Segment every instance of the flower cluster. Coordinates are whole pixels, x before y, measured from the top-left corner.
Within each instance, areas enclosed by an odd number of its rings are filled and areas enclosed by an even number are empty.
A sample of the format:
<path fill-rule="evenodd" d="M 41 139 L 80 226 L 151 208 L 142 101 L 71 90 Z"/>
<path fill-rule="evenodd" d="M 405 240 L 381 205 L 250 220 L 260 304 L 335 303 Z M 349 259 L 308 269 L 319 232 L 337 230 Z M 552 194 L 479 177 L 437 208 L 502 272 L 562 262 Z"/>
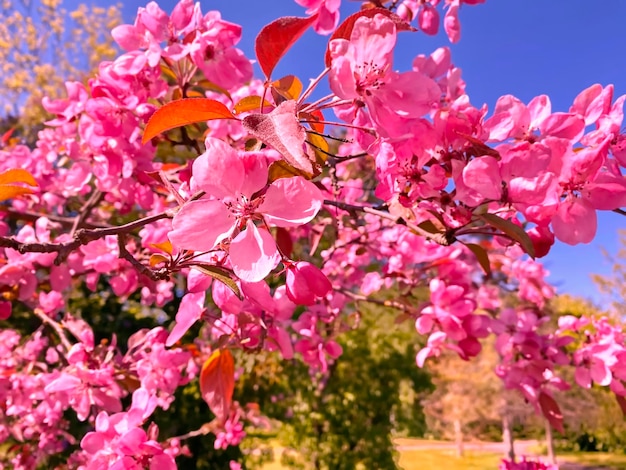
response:
<path fill-rule="evenodd" d="M 87 85 L 68 81 L 66 99 L 43 101 L 54 118 L 44 127 L 34 148 L 15 142 L 0 145 L 0 189 L 11 191 L 0 211 L 0 320 L 11 322 L 18 312 L 27 312 L 37 326 L 28 333 L 8 328 L 0 331 L 0 389 L 7 402 L 0 409 L 0 441 L 16 444 L 0 458 L 16 468 L 33 469 L 70 445 L 77 447 L 67 466 L 88 469 L 176 468 L 175 457 L 187 451 L 178 437 L 159 437 L 154 411 L 171 409 L 176 391 L 198 377 L 201 393 L 216 418 L 197 432 L 216 434 L 215 449 L 237 445 L 245 435 L 244 425 L 257 419 L 233 400 L 237 371 L 231 351 L 277 351 L 285 359 L 301 358 L 316 376 L 324 377 L 341 355 L 340 334 L 356 325 L 360 302 L 374 302 L 396 310 L 427 342 L 415 357 L 418 367 L 449 349 L 468 361 L 480 353 L 483 339 L 493 334 L 500 359 L 496 372 L 507 388 L 516 389 L 558 429 L 561 425 L 553 392 L 571 386 L 558 375 L 558 366 L 573 366 L 578 386 L 606 385 L 624 402 L 626 340 L 621 328 L 605 318 L 564 317 L 551 329 L 546 304 L 555 293 L 538 258 L 547 254 L 556 240 L 573 245 L 592 241 L 597 231 L 597 212 L 626 207 L 626 137 L 621 131 L 625 96 L 615 97 L 613 86 L 593 85 L 580 93 L 567 111 L 553 111 L 548 96 L 535 97 L 527 105 L 511 95 L 499 98 L 493 111 L 472 105 L 462 78 L 447 46 L 415 57 L 410 71 L 396 71 L 392 61 L 398 33 L 415 21 L 424 34 L 435 34 L 444 8 L 443 26 L 452 43 L 459 39 L 459 7 L 480 0 L 393 1 L 396 11 L 370 6 L 338 25 L 340 0 L 298 0 L 310 16 L 280 19 L 263 29 L 257 39 L 257 59 L 266 80 L 253 79 L 251 62 L 237 46 L 242 30 L 189 0 L 181 0 L 169 15 L 153 2 L 140 9 L 134 24 L 117 27 L 112 35 L 126 53 L 102 65 Z M 154 310 L 176 301 L 175 319 L 161 311 L 158 328 L 131 332 L 128 343 L 119 345 L 115 336 L 98 340 L 87 320 L 72 310 L 77 288 Z M 309 27 L 330 36 L 320 75 L 305 89 L 297 77 L 270 78 L 286 49 Z M 28 191 L 10 172 L 20 167 L 39 185 Z M 70 435 L 67 412 L 91 429 L 79 436 Z M 315 86 L 327 78 L 330 94 L 314 99 Z M 502 468 L 550 468 L 538 463 L 507 463 Z M 199 323 L 201 333 L 194 341 L 190 333 Z"/>

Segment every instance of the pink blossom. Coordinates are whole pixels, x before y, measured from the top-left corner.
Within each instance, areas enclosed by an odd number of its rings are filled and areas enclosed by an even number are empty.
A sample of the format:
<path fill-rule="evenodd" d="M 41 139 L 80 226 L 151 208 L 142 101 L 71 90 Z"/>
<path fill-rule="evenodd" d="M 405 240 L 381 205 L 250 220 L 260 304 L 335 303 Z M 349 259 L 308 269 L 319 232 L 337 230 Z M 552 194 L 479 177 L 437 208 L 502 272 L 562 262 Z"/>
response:
<path fill-rule="evenodd" d="M 313 25 L 314 30 L 319 34 L 326 35 L 332 33 L 339 21 L 339 19 L 341 0 L 295 0 L 297 4 L 307 8 L 306 14 L 311 16 L 318 15 Z"/>
<path fill-rule="evenodd" d="M 360 17 L 355 23 L 349 40 L 339 39 L 331 41 L 330 48 L 332 62 L 329 78 L 331 90 L 340 98 L 346 100 L 360 100 L 366 104 L 373 121 L 384 135 L 401 135 L 406 131 L 408 119 L 417 118 L 429 112 L 439 101 L 440 95 L 439 88 L 435 82 L 419 72 L 411 72 L 397 73 L 391 70 L 393 50 L 396 42 L 396 28 L 392 21 L 380 14 L 370 18 Z"/>
<path fill-rule="evenodd" d="M 191 187 L 193 191 L 204 191 L 206 196 L 186 203 L 173 219 L 173 231 L 168 235 L 173 244 L 181 248 L 207 251 L 230 239 L 228 250 L 235 275 L 246 281 L 256 282 L 264 279 L 278 263 L 280 258 L 274 239 L 265 227 L 255 225 L 255 220 L 278 227 L 293 227 L 309 222 L 321 208 L 323 196 L 314 184 L 300 177 L 282 178 L 268 185 L 268 164 L 264 155 L 256 153 L 239 153 L 223 142 L 209 137 L 206 141 L 207 151 L 194 161 Z M 205 223 L 208 217 L 211 221 L 210 226 Z"/>

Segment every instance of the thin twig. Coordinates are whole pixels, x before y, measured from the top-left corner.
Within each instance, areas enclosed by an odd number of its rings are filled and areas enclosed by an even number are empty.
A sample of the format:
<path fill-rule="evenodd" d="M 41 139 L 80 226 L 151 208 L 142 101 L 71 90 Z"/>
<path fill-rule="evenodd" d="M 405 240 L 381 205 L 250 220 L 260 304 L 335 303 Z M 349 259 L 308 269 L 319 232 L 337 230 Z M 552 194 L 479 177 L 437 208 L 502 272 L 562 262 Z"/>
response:
<path fill-rule="evenodd" d="M 418 313 L 416 309 L 396 301 L 390 300 L 381 300 L 368 297 L 360 294 L 356 294 L 352 292 L 347 290 L 339 289 L 339 293 L 340 292 L 345 295 L 356 301 L 361 301 L 371 303 L 382 306 L 393 308 L 409 314 L 414 315 Z"/>
<path fill-rule="evenodd" d="M 51 214 L 46 214 L 28 211 L 20 211 L 10 208 L 2 208 L 1 211 L 6 213 L 10 218 L 18 220 L 25 220 L 30 222 L 34 222 L 43 217 L 67 227 L 71 227 L 75 221 L 75 217 L 68 217 Z M 90 229 L 97 228 L 106 228 L 111 226 L 101 223 L 87 222 L 83 222 L 83 226 Z"/>
<path fill-rule="evenodd" d="M 84 204 L 79 211 L 78 215 L 75 218 L 74 222 L 70 231 L 70 234 L 72 237 L 84 222 L 86 218 L 90 215 L 93 209 L 101 202 L 104 195 L 101 191 L 95 190 L 92 194 L 90 198 Z"/>
<path fill-rule="evenodd" d="M 325 199 L 324 204 L 334 206 L 349 212 L 361 212 L 371 214 L 390 221 L 400 225 L 404 225 L 415 233 L 443 246 L 448 246 L 454 242 L 454 238 L 445 233 L 431 233 L 410 222 L 406 221 L 404 218 L 395 216 L 387 212 L 367 206 L 359 206 L 336 201 L 326 200 Z"/>
<path fill-rule="evenodd" d="M 59 337 L 60 340 L 68 352 L 72 346 L 65 334 L 62 325 L 52 319 L 45 313 L 39 308 L 35 308 L 33 311 L 37 317 L 41 319 L 45 323 L 52 327 Z"/>
<path fill-rule="evenodd" d="M 217 428 L 216 423 L 215 425 L 214 421 L 207 423 L 203 424 L 199 429 L 192 431 L 182 435 L 172 437 L 167 440 L 170 441 L 174 439 L 180 440 L 184 440 L 189 438 L 208 434 L 212 432 Z"/>

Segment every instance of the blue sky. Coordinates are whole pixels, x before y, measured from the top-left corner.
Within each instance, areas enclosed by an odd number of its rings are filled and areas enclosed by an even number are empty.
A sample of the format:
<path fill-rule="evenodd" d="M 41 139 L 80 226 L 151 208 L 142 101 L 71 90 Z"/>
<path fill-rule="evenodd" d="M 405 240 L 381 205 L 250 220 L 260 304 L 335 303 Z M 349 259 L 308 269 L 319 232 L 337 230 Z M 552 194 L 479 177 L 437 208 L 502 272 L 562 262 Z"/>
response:
<path fill-rule="evenodd" d="M 540 94 L 550 95 L 554 111 L 567 111 L 576 94 L 594 83 L 615 84 L 616 97 L 626 93 L 626 2 L 619 0 L 604 0 L 600 2 L 585 0 L 551 1 L 541 0 L 488 0 L 484 5 L 464 6 L 461 10 L 462 37 L 459 43 L 451 46 L 454 64 L 462 68 L 471 102 L 477 107 L 485 103 L 492 109 L 498 97 L 505 94 L 513 94 L 525 102 Z M 604 212 L 599 214 L 599 234 L 591 244 L 572 247 L 558 243 L 543 261 L 551 272 L 550 280 L 560 291 L 600 300 L 597 290 L 590 280 L 589 273 L 608 273 L 611 267 L 601 254 L 601 246 L 613 253 L 618 249 L 617 229 L 626 227 L 626 217 Z M 243 26 L 243 38 L 240 46 L 248 56 L 254 57 L 254 39 L 261 27 L 279 16 L 303 16 L 304 9 L 291 0 L 216 0 L 202 2 L 203 11 L 214 9 L 221 10 L 223 18 Z M 281 63 L 274 74 L 275 78 L 289 73 L 299 76 L 304 83 L 323 69 L 323 55 L 326 39 L 311 32 L 306 34 Z M 444 35 L 433 38 L 419 33 L 401 33 L 394 66 L 399 70 L 408 70 L 414 55 L 428 54 L 438 47 L 448 43 Z M 138 8 L 146 3 L 133 0 L 124 3 L 124 15 L 128 22 L 132 21 Z M 343 18 L 358 7 L 356 3 L 344 0 Z M 161 7 L 169 13 L 175 2 L 160 2 Z"/>

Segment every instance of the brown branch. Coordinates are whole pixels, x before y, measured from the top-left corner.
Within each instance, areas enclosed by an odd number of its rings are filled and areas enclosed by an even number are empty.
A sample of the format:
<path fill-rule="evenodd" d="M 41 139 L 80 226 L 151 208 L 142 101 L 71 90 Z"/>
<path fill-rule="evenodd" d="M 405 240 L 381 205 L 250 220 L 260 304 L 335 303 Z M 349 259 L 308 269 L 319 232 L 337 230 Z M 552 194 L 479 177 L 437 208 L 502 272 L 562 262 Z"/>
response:
<path fill-rule="evenodd" d="M 158 214 L 140 219 L 120 226 L 103 228 L 85 229 L 80 229 L 75 233 L 73 241 L 58 243 L 27 243 L 21 242 L 9 237 L 0 237 L 0 247 L 4 247 L 13 249 L 21 253 L 59 253 L 55 260 L 55 264 L 59 265 L 74 251 L 79 247 L 86 244 L 109 235 L 117 235 L 129 233 L 136 229 L 165 218 L 171 218 L 172 216 L 169 211 Z"/>
<path fill-rule="evenodd" d="M 119 256 L 130 263 L 139 273 L 144 275 L 154 281 L 170 279 L 169 272 L 166 270 L 161 270 L 155 271 L 146 266 L 139 261 L 127 250 L 125 245 L 126 239 L 126 234 L 119 234 L 118 237 Z"/>
<path fill-rule="evenodd" d="M 325 200 L 323 204 L 334 206 L 338 208 L 352 213 L 361 212 L 371 214 L 387 220 L 389 220 L 397 224 L 405 226 L 415 233 L 425 238 L 443 246 L 449 246 L 455 241 L 453 236 L 446 233 L 431 233 L 410 222 L 406 221 L 404 218 L 395 216 L 387 212 L 367 206 L 361 206 L 330 200 Z"/>
<path fill-rule="evenodd" d="M 618 208 L 616 209 L 614 209 L 613 212 L 618 213 L 618 214 L 626 216 L 626 211 L 622 209 Z"/>
<path fill-rule="evenodd" d="M 23 220 L 31 222 L 36 222 L 39 218 L 43 217 L 67 227 L 72 227 L 75 221 L 75 217 L 68 217 L 51 214 L 46 214 L 28 211 L 20 211 L 10 208 L 2 208 L 0 212 L 5 212 L 10 218 L 18 220 Z M 97 228 L 106 228 L 111 226 L 105 224 L 88 222 L 83 222 L 83 226 L 90 229 Z"/>

